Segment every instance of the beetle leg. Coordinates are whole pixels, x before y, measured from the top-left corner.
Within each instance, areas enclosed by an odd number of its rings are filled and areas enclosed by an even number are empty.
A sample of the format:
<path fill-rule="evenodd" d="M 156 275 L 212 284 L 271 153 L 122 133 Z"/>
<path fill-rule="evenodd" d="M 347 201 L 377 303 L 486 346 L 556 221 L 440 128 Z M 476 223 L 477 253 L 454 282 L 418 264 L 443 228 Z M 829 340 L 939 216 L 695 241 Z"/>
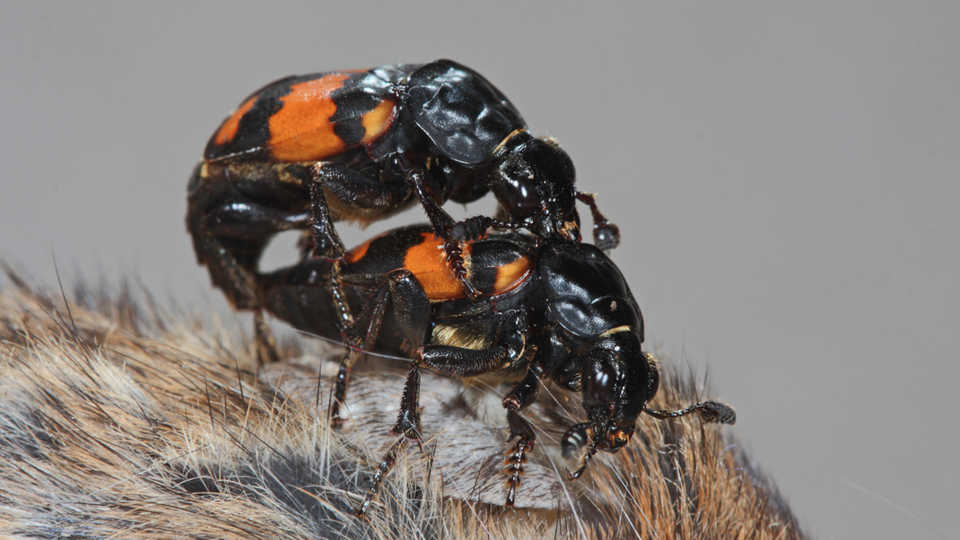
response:
<path fill-rule="evenodd" d="M 404 390 L 400 412 L 393 432 L 410 434 L 412 429 L 416 434 L 414 438 L 419 439 L 420 421 L 418 409 L 420 378 L 419 371 L 420 367 L 427 367 L 446 375 L 472 376 L 503 368 L 523 357 L 528 325 L 525 311 L 517 310 L 505 312 L 509 327 L 497 337 L 498 345 L 489 349 L 477 350 L 451 346 L 437 345 L 425 345 L 417 350 Z"/>
<path fill-rule="evenodd" d="M 212 283 L 222 290 L 231 304 L 237 309 L 254 309 L 254 333 L 258 360 L 261 364 L 278 359 L 273 339 L 263 318 L 257 298 L 258 290 L 257 264 L 270 238 L 277 232 L 305 227 L 310 219 L 307 213 L 274 200 L 275 206 L 261 204 L 263 200 L 271 201 L 270 197 L 258 198 L 262 194 L 270 194 L 279 184 L 270 181 L 254 182 L 242 188 L 226 174 L 207 177 L 204 166 L 197 166 L 190 181 L 188 198 L 187 226 L 192 238 L 198 262 L 207 267 Z"/>
<path fill-rule="evenodd" d="M 317 177 L 320 166 L 313 167 L 315 178 L 310 184 L 311 222 L 310 226 L 313 242 L 313 256 L 334 259 L 340 259 L 345 252 L 344 246 L 332 223 L 329 207 L 323 192 L 322 180 Z"/>
<path fill-rule="evenodd" d="M 443 373 L 465 376 L 474 375 L 502 368 L 505 364 L 522 357 L 527 329 L 526 311 L 519 310 L 507 313 L 506 321 L 510 321 L 510 325 L 500 337 L 505 344 L 489 350 L 475 350 L 449 346 L 425 345 L 418 350 L 406 380 L 396 423 L 391 431 L 403 437 L 392 445 L 379 464 L 374 477 L 374 483 L 355 513 L 360 516 L 365 512 L 382 483 L 383 479 L 396 462 L 397 456 L 410 439 L 415 440 L 423 451 L 423 442 L 419 409 L 420 367 L 428 367 Z M 524 420 L 510 410 L 508 420 L 522 433 Z M 532 444 L 532 430 L 528 429 L 530 436 L 527 440 Z M 515 414 L 515 419 L 511 420 L 511 413 Z"/>
<path fill-rule="evenodd" d="M 406 436 L 398 438 L 392 445 L 379 464 L 373 478 L 373 483 L 367 491 L 361 504 L 354 510 L 354 514 L 358 517 L 363 517 L 372 501 L 378 492 L 384 479 L 394 465 L 399 454 L 406 446 L 410 440 Z"/>
<path fill-rule="evenodd" d="M 423 441 L 422 437 L 419 410 L 419 398 L 420 377 L 418 365 L 414 363 L 411 367 L 404 388 L 400 410 L 397 421 L 391 432 L 401 435 L 399 439 L 393 443 L 378 465 L 373 480 L 373 484 L 368 490 L 362 502 L 353 512 L 358 516 L 363 516 L 382 485 L 383 480 L 395 464 L 399 454 L 406 446 L 411 439 L 416 440 L 422 452 L 423 450 Z"/>
<path fill-rule="evenodd" d="M 334 165 L 317 163 L 310 169 L 314 180 L 310 182 L 311 222 L 311 234 L 313 242 L 313 256 L 331 259 L 331 285 L 334 304 L 337 314 L 337 323 L 343 342 L 347 344 L 349 349 L 341 358 L 330 413 L 331 422 L 334 427 L 341 426 L 340 407 L 345 399 L 351 369 L 361 355 L 362 350 L 372 347 L 382 322 L 383 308 L 387 301 L 383 294 L 383 288 L 375 301 L 375 312 L 363 342 L 356 334 L 354 318 L 347 301 L 341 273 L 341 260 L 345 252 L 344 246 L 333 224 L 331 213 L 324 194 L 324 188 L 346 191 L 345 196 L 353 202 L 360 202 L 361 194 L 372 190 L 390 192 L 389 187 L 376 183 L 357 173 L 351 173 Z"/>
<path fill-rule="evenodd" d="M 355 219 L 361 222 L 385 217 L 408 206 L 412 201 L 412 190 L 402 181 L 383 182 L 378 178 L 336 163 L 318 162 L 311 166 L 305 183 L 309 184 L 312 220 L 310 230 L 315 256 L 332 259 L 342 256 L 344 249 L 333 222 L 339 219 Z M 346 208 L 347 216 L 342 215 Z"/>
<path fill-rule="evenodd" d="M 576 198 L 588 205 L 591 211 L 593 222 L 593 230 L 594 242 L 597 247 L 605 251 L 616 248 L 619 243 L 619 230 L 618 226 L 612 223 L 599 211 L 594 194 L 577 191 Z"/>
<path fill-rule="evenodd" d="M 291 213 L 252 203 L 242 202 L 233 202 L 209 209 L 191 209 L 188 213 L 188 226 L 192 235 L 199 262 L 207 267 L 214 285 L 222 289 L 230 302 L 238 309 L 256 309 L 256 266 L 268 241 L 275 233 L 304 226 L 309 219 L 305 213 Z"/>
<path fill-rule="evenodd" d="M 387 306 L 392 303 L 394 316 L 407 331 L 406 339 L 412 342 L 423 339 L 424 329 L 428 327 L 430 313 L 428 300 L 421 286 L 410 271 L 403 269 L 391 272 L 384 283 L 374 296 L 369 314 L 364 313 L 359 319 L 369 321 L 362 342 L 355 333 L 355 323 L 345 298 L 337 298 L 337 290 L 343 291 L 342 280 L 339 287 L 331 285 L 335 305 L 342 314 L 341 319 L 345 325 L 342 332 L 344 341 L 350 345 L 352 350 L 348 351 L 342 358 L 337 378 L 330 414 L 332 424 L 337 427 L 343 423 L 339 413 L 340 406 L 345 400 L 351 368 L 365 350 L 373 349 L 381 330 Z M 332 274 L 339 279 L 339 262 L 335 262 L 333 266 L 338 269 Z M 419 385 L 414 388 L 418 394 Z M 419 422 L 415 426 L 419 431 Z M 412 399 L 416 400 L 416 393 Z"/>
<path fill-rule="evenodd" d="M 444 242 L 443 248 L 448 264 L 456 277 L 463 285 L 465 290 L 469 297 L 474 299 L 479 297 L 480 293 L 469 281 L 463 259 L 462 250 L 460 243 L 481 236 L 489 224 L 484 225 L 483 219 L 492 220 L 479 216 L 472 222 L 457 222 L 444 210 L 437 203 L 425 189 L 423 171 L 418 169 L 409 169 L 405 176 L 407 182 L 417 195 L 436 233 Z"/>
<path fill-rule="evenodd" d="M 568 471 L 569 479 L 575 479 L 579 478 L 587 467 L 591 459 L 596 453 L 598 449 L 598 440 L 595 436 L 595 432 L 593 424 L 589 423 L 580 423 L 573 426 L 564 434 L 561 441 L 562 451 L 564 458 L 570 458 L 575 453 L 579 451 L 590 442 L 590 446 L 581 459 L 581 465 L 574 471 Z"/>
<path fill-rule="evenodd" d="M 506 498 L 506 506 L 513 506 L 524 468 L 523 466 L 526 461 L 526 454 L 534 449 L 535 435 L 531 426 L 518 412 L 534 401 L 539 384 L 539 379 L 542 369 L 536 364 L 532 364 L 523 380 L 518 383 L 503 400 L 503 405 L 507 410 L 507 418 L 510 429 L 509 441 L 517 437 L 517 441 L 508 453 L 505 472 L 510 475 L 507 482 L 508 488 Z"/>
<path fill-rule="evenodd" d="M 528 330 L 526 310 L 511 310 L 504 312 L 505 317 L 492 341 L 497 344 L 487 349 L 478 350 L 446 345 L 425 345 L 416 352 L 416 361 L 419 365 L 427 367 L 446 375 L 454 375 L 463 377 L 477 375 L 507 367 L 523 358 Z"/>

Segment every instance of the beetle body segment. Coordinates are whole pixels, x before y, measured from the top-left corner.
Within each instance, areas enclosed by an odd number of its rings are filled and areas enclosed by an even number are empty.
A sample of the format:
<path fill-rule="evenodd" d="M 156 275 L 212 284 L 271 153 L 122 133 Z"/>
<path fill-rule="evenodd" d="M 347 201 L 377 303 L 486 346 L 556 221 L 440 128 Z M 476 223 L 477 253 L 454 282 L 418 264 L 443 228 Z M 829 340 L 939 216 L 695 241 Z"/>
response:
<path fill-rule="evenodd" d="M 322 160 L 375 140 L 391 127 L 396 111 L 396 102 L 390 95 L 391 81 L 384 81 L 368 72 L 330 72 L 283 78 L 264 87 L 247 98 L 221 125 L 211 138 L 204 153 L 206 161 L 261 160 L 282 163 L 305 162 Z"/>

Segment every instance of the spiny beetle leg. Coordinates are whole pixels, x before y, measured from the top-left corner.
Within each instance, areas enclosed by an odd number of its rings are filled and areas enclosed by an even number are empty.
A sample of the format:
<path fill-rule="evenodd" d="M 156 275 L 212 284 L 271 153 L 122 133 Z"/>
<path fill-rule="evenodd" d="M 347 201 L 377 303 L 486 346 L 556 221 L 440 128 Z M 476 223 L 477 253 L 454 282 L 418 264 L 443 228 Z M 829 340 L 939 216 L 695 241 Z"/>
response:
<path fill-rule="evenodd" d="M 517 437 L 517 441 L 508 454 L 505 471 L 509 476 L 507 483 L 508 488 L 505 503 L 508 507 L 515 504 L 516 493 L 521 481 L 521 476 L 524 470 L 524 464 L 527 460 L 526 454 L 533 449 L 535 441 L 535 435 L 529 423 L 514 410 L 507 410 L 507 417 L 510 428 L 510 441 Z"/>
<path fill-rule="evenodd" d="M 331 266 L 331 291 L 333 303 L 337 314 L 336 321 L 343 343 L 348 347 L 348 351 L 341 357 L 334 393 L 334 398 L 330 408 L 329 415 L 332 426 L 336 428 L 343 424 L 340 415 L 340 406 L 345 398 L 351 369 L 359 355 L 358 350 L 363 349 L 359 339 L 355 334 L 355 320 L 348 302 L 342 280 L 340 260 L 336 260 Z"/>
<path fill-rule="evenodd" d="M 419 439 L 421 426 L 419 412 L 419 400 L 420 378 L 419 368 L 415 362 L 411 367 L 406 380 L 401 401 L 400 409 L 396 423 L 392 430 L 393 433 L 399 434 L 409 438 Z"/>
<path fill-rule="evenodd" d="M 403 436 L 393 443 L 379 464 L 373 478 L 373 483 L 366 493 L 364 498 L 360 505 L 354 510 L 354 514 L 358 517 L 363 517 L 374 498 L 377 494 L 386 476 L 395 464 L 399 453 L 405 448 L 409 441 L 407 437 Z"/>
<path fill-rule="evenodd" d="M 340 413 L 340 407 L 345 401 L 351 371 L 353 366 L 362 355 L 364 350 L 371 350 L 379 337 L 387 305 L 395 288 L 395 282 L 409 280 L 409 272 L 391 274 L 386 282 L 380 287 L 373 300 L 370 312 L 360 319 L 369 321 L 362 343 L 355 334 L 356 323 L 345 297 L 339 260 L 332 267 L 331 272 L 333 284 L 332 289 L 335 305 L 340 313 L 341 329 L 341 336 L 351 349 L 341 359 L 334 392 L 334 399 L 331 404 L 330 415 L 331 423 L 335 429 L 344 423 Z"/>
<path fill-rule="evenodd" d="M 470 298 L 475 299 L 479 297 L 480 293 L 469 281 L 463 259 L 460 242 L 453 238 L 453 233 L 457 223 L 446 211 L 441 208 L 431 195 L 427 193 L 424 183 L 423 172 L 418 169 L 410 169 L 405 176 L 407 182 L 417 195 L 436 233 L 444 242 L 444 251 L 447 262 L 457 279 L 462 283 L 467 294 Z"/>
<path fill-rule="evenodd" d="M 392 432 L 401 436 L 391 446 L 380 462 L 374 475 L 373 483 L 360 506 L 355 511 L 356 516 L 363 516 L 382 485 L 384 479 L 395 464 L 399 454 L 411 439 L 416 440 L 422 452 L 423 448 L 418 402 L 420 381 L 419 369 L 415 362 L 410 370 L 405 384 L 397 421 Z"/>
<path fill-rule="evenodd" d="M 333 400 L 330 404 L 329 415 L 331 426 L 336 429 L 341 427 L 344 421 L 340 413 L 341 406 L 345 401 L 346 394 L 349 383 L 351 370 L 357 359 L 358 355 L 357 351 L 347 351 L 341 358 L 335 384 Z"/>
<path fill-rule="evenodd" d="M 335 228 L 330 214 L 330 210 L 323 192 L 323 177 L 324 173 L 322 165 L 318 164 L 311 168 L 312 180 L 309 185 L 311 211 L 312 217 L 310 227 L 313 239 L 314 256 L 335 259 L 341 258 L 345 252 L 344 246 Z"/>
<path fill-rule="evenodd" d="M 518 411 L 526 407 L 535 400 L 539 384 L 539 377 L 542 373 L 542 369 L 539 364 L 535 363 L 530 366 L 525 376 L 508 394 L 503 401 L 503 405 L 507 412 L 507 418 L 510 429 L 510 435 L 508 440 L 519 439 L 508 453 L 506 472 L 509 476 L 507 483 L 508 487 L 506 499 L 506 506 L 514 505 L 517 490 L 520 484 L 527 452 L 533 450 L 535 439 L 535 435 L 530 424 L 518 414 Z"/>

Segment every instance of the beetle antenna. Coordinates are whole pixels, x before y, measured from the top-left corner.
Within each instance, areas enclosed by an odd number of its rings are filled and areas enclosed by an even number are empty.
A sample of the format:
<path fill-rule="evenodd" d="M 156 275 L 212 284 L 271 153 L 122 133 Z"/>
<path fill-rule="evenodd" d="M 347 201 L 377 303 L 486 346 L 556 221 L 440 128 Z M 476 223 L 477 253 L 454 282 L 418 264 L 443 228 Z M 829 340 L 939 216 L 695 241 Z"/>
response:
<path fill-rule="evenodd" d="M 734 424 L 736 420 L 736 414 L 733 408 L 725 404 L 714 401 L 700 402 L 682 409 L 674 410 L 663 410 L 644 408 L 643 412 L 660 419 L 676 418 L 681 417 L 694 412 L 699 412 L 706 422 L 728 424 Z"/>
<path fill-rule="evenodd" d="M 406 362 L 412 362 L 411 358 L 394 355 L 366 350 L 360 347 L 354 346 L 337 339 L 331 338 L 307 331 L 298 329 L 296 329 L 295 332 L 335 345 L 373 357 Z"/>

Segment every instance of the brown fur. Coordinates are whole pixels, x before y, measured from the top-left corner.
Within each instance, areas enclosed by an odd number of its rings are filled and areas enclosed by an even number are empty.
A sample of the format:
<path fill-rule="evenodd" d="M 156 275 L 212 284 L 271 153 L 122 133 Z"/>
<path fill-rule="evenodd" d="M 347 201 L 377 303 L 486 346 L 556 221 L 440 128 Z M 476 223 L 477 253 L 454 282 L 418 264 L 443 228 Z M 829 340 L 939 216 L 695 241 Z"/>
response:
<path fill-rule="evenodd" d="M 643 416 L 632 442 L 616 455 L 598 455 L 581 480 L 565 481 L 566 463 L 557 455 L 558 437 L 579 413 L 577 396 L 549 386 L 526 415 L 536 426 L 538 440 L 526 466 L 515 509 L 504 508 L 503 452 L 508 449 L 504 413 L 498 402 L 505 390 L 487 381 L 457 381 L 424 374 L 423 424 L 434 466 L 428 476 L 424 457 L 413 444 L 390 476 L 364 523 L 348 516 L 370 482 L 372 468 L 392 438 L 388 431 L 396 415 L 405 367 L 365 362 L 355 372 L 348 397 L 347 422 L 339 433 L 327 429 L 324 416 L 333 372 L 315 359 L 330 357 L 330 351 L 306 353 L 298 347 L 319 348 L 311 339 L 298 339 L 284 345 L 283 356 L 294 361 L 270 365 L 257 374 L 251 340 L 237 332 L 184 315 L 166 317 L 132 303 L 127 294 L 112 302 L 100 295 L 76 294 L 68 313 L 59 295 L 41 296 L 13 277 L 0 300 L 0 535 L 22 536 L 216 537 L 529 538 L 533 537 L 644 538 L 801 538 L 795 518 L 771 485 L 757 473 L 729 435 L 730 428 L 704 424 L 695 416 L 663 422 Z M 653 407 L 667 408 L 688 404 L 696 398 L 692 383 L 667 371 Z"/>

